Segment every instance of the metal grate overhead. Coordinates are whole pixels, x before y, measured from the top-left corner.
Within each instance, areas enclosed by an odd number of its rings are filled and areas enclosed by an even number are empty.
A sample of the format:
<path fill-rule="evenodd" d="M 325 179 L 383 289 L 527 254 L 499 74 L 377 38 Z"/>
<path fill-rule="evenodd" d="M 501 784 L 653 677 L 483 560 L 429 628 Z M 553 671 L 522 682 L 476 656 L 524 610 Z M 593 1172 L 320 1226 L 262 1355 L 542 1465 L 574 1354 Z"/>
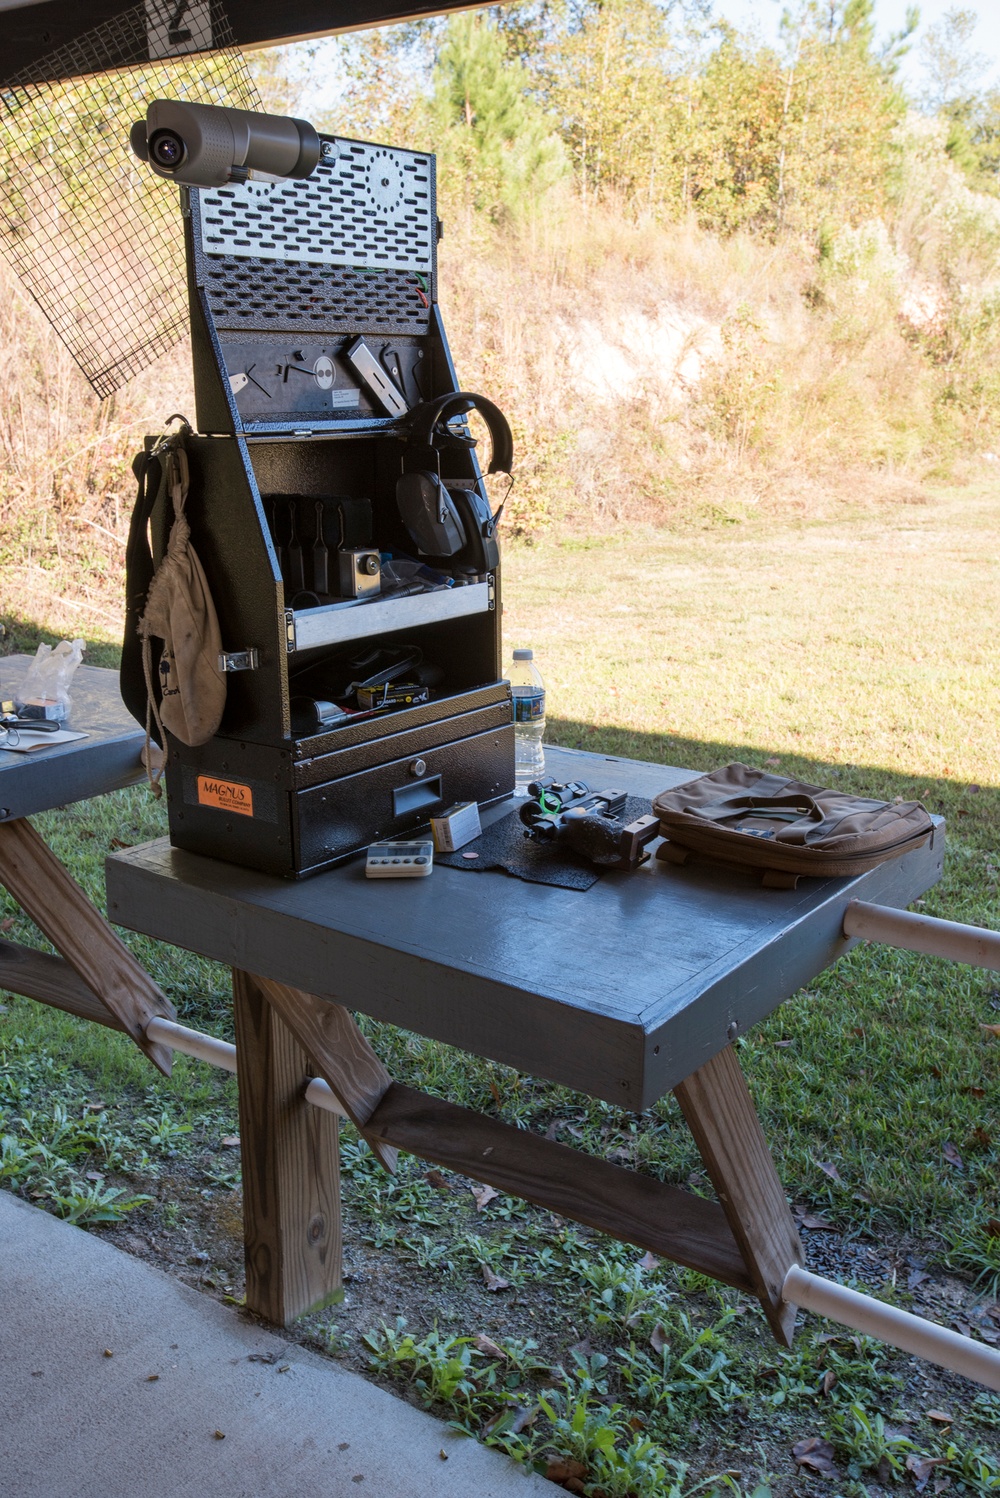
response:
<path fill-rule="evenodd" d="M 180 8 L 174 0 L 145 0 L 0 85 L 0 247 L 99 396 L 107 397 L 175 343 L 188 326 L 182 226 L 175 191 L 135 159 L 128 145 L 128 130 L 153 98 L 165 96 L 259 111 L 262 105 L 219 0 L 202 0 Z M 77 76 L 63 82 L 44 81 L 67 72 Z"/>

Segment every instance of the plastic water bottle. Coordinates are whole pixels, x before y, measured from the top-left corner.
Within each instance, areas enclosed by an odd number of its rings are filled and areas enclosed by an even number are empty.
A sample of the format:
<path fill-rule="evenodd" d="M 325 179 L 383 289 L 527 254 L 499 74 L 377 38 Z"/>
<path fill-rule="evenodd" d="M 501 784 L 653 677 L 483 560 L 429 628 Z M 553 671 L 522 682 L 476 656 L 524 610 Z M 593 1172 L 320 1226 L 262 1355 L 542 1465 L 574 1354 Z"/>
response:
<path fill-rule="evenodd" d="M 541 778 L 544 773 L 545 687 L 541 676 L 533 662 L 533 651 L 529 649 L 514 649 L 513 661 L 507 672 L 512 689 L 514 709 L 516 796 L 527 796 L 529 784 Z"/>

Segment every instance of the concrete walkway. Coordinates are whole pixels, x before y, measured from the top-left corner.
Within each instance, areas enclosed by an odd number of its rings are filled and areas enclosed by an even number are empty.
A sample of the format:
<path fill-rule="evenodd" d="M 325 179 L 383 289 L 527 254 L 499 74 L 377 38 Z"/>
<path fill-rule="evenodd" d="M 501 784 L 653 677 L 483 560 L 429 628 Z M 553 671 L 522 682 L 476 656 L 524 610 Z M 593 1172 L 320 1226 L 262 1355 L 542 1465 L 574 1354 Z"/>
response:
<path fill-rule="evenodd" d="M 0 1190 L 0 1498 L 306 1498 L 552 1498 L 553 1486 L 336 1365 L 245 1321 L 239 1315 L 128 1255 Z"/>

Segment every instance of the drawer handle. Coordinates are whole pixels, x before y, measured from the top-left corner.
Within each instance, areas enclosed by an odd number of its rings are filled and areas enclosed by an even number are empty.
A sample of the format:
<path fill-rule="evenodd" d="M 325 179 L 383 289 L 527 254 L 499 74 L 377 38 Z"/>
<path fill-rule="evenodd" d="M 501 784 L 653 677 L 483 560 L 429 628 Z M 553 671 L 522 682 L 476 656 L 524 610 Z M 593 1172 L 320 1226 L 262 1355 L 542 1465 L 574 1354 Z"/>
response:
<path fill-rule="evenodd" d="M 394 817 L 400 817 L 431 808 L 443 799 L 442 777 L 438 775 L 421 781 L 407 784 L 394 789 L 392 793 L 393 799 Z"/>

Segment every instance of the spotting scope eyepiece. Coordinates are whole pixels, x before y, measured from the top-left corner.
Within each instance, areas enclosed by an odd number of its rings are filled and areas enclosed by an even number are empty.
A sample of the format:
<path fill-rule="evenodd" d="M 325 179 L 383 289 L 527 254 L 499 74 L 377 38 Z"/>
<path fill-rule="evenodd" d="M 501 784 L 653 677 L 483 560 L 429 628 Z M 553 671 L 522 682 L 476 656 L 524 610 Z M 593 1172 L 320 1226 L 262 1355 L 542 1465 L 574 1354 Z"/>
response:
<path fill-rule="evenodd" d="M 129 134 L 133 153 L 162 178 L 187 186 L 216 187 L 254 177 L 302 179 L 311 175 L 321 156 L 321 142 L 315 129 L 307 121 L 235 109 L 159 98 L 150 103 L 145 120 L 136 121 Z"/>

